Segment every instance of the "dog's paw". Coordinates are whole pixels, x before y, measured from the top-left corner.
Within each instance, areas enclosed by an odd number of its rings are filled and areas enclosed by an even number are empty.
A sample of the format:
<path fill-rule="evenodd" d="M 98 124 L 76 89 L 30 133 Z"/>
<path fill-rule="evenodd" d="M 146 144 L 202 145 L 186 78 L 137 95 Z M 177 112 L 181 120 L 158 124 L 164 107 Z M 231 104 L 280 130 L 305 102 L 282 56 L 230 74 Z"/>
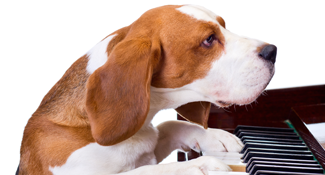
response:
<path fill-rule="evenodd" d="M 216 158 L 208 156 L 203 156 L 196 159 L 189 161 L 189 167 L 188 169 L 191 174 L 200 175 L 208 175 L 208 171 L 231 171 L 231 169 L 225 164 L 220 160 Z"/>
<path fill-rule="evenodd" d="M 244 146 L 240 139 L 234 135 L 226 131 L 219 129 L 212 129 L 210 128 L 206 130 L 205 138 L 204 136 L 203 139 L 200 139 L 199 146 L 201 151 L 206 152 L 240 152 Z"/>

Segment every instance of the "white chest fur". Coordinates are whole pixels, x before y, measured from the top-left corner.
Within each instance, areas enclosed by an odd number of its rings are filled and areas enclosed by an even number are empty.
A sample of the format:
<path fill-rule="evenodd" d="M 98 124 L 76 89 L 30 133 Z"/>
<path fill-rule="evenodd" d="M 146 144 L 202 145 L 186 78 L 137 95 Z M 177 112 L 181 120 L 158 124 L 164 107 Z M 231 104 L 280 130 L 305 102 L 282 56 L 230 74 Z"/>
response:
<path fill-rule="evenodd" d="M 50 167 L 50 171 L 55 175 L 69 174 L 73 175 L 74 174 L 83 175 L 94 174 L 98 175 L 105 174 L 109 174 L 127 171 L 136 168 L 140 166 L 151 164 L 157 164 L 156 159 L 154 154 L 154 150 L 157 143 L 158 137 L 158 133 L 157 129 L 150 124 L 141 128 L 135 135 L 128 139 L 118 144 L 111 146 L 102 146 L 96 143 L 91 143 L 82 148 L 79 149 L 72 153 L 65 164 L 59 167 Z"/>

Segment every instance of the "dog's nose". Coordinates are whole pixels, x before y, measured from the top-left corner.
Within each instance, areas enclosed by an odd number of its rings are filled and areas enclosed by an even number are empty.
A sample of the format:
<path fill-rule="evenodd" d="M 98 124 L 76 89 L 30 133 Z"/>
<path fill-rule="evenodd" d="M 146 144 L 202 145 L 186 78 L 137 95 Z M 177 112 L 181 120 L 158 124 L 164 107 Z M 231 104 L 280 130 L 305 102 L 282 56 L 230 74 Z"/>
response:
<path fill-rule="evenodd" d="M 274 64 L 276 60 L 277 48 L 275 45 L 267 45 L 265 46 L 261 49 L 261 50 L 259 54 L 259 56 L 266 60 L 270 61 Z"/>

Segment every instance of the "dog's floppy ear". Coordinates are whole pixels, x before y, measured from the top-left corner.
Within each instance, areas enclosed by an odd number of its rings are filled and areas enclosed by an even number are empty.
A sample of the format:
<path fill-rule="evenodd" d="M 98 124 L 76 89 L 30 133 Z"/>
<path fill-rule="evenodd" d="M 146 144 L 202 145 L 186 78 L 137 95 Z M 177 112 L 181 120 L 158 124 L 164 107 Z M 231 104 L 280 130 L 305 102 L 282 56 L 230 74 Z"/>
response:
<path fill-rule="evenodd" d="M 205 129 L 208 127 L 208 121 L 211 104 L 210 102 L 205 102 L 199 101 L 201 102 L 194 102 L 188 103 L 177 108 L 176 110 L 180 116 L 189 121 L 195 123 L 202 125 Z"/>
<path fill-rule="evenodd" d="M 87 85 L 86 110 L 89 118 L 92 134 L 97 143 L 104 145 L 113 145 L 125 140 L 135 134 L 141 127 L 144 123 L 150 106 L 150 85 L 153 72 L 153 68 L 158 62 L 160 55 L 160 42 L 152 42 L 150 39 L 136 38 L 134 39 L 125 39 L 115 46 L 106 63 L 91 74 L 88 80 Z"/>

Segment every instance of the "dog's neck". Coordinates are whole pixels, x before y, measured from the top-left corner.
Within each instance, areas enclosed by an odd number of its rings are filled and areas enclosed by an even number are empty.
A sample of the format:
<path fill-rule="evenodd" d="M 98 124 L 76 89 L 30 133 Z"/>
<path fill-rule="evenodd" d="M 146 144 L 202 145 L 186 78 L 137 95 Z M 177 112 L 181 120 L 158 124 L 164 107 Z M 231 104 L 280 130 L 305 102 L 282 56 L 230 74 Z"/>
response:
<path fill-rule="evenodd" d="M 152 86 L 151 85 L 150 98 L 150 110 L 149 112 L 145 123 L 148 125 L 153 118 L 155 114 L 161 110 L 166 109 L 175 109 L 183 105 L 192 102 L 209 100 L 202 95 L 192 90 L 191 91 L 190 85 L 188 85 L 178 88 L 156 88 Z"/>
<path fill-rule="evenodd" d="M 202 101 L 206 100 L 204 96 L 194 91 L 189 88 L 190 84 L 179 88 L 159 88 L 151 87 L 151 89 L 150 108 L 155 109 L 159 109 L 159 110 L 172 108 L 175 109 L 180 106 L 188 103 L 198 101 Z"/>

